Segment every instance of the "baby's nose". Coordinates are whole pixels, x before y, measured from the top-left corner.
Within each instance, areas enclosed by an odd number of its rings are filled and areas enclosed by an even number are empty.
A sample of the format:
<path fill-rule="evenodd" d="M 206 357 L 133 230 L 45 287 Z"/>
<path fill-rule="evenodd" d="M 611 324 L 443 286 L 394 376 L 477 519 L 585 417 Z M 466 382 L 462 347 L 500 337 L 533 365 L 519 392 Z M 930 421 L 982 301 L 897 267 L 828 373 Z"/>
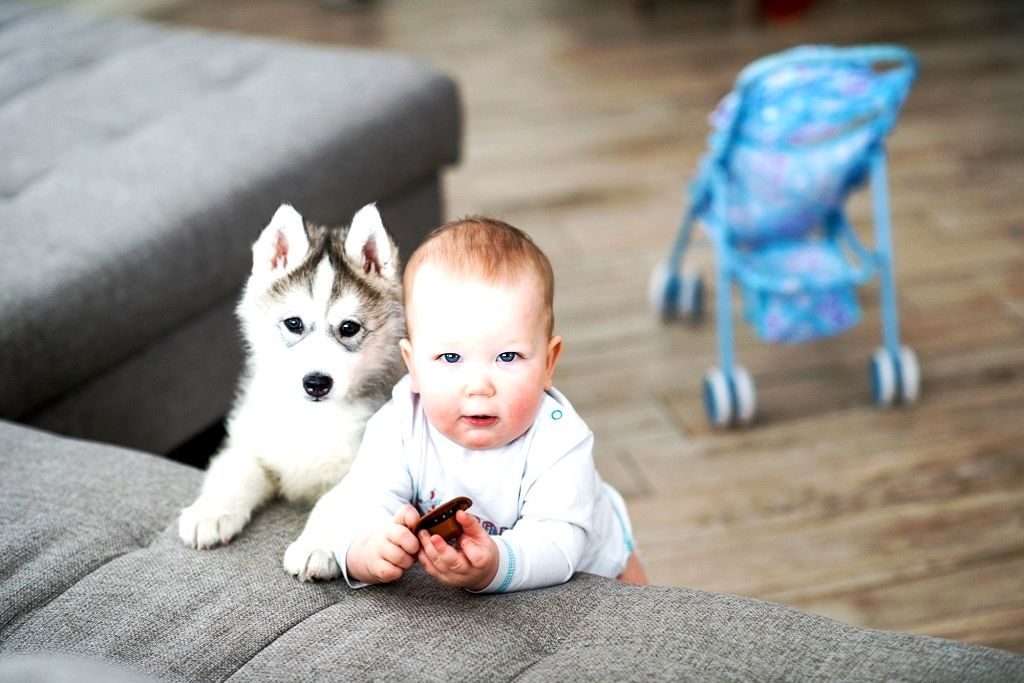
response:
<path fill-rule="evenodd" d="M 493 383 L 486 372 L 476 372 L 470 377 L 465 386 L 465 392 L 467 396 L 481 396 L 486 397 L 493 396 L 495 392 Z"/>

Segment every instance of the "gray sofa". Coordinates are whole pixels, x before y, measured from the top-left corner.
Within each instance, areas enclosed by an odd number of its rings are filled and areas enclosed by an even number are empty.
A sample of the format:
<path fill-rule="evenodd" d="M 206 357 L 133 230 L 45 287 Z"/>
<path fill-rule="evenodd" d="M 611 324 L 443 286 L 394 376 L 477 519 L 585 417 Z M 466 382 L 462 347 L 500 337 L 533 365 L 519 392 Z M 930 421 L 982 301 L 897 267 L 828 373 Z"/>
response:
<path fill-rule="evenodd" d="M 230 310 L 248 268 L 248 245 L 283 198 L 323 221 L 342 221 L 364 201 L 382 198 L 385 218 L 407 250 L 440 216 L 438 169 L 458 156 L 458 105 L 452 81 L 428 67 L 403 58 L 174 31 L 127 22 L 113 22 L 12 4 L 0 4 L 0 397 L 0 498 L 0 681 L 640 680 L 781 679 L 1024 680 L 1024 659 L 1009 653 L 920 636 L 859 629 L 775 604 L 694 590 L 629 586 L 584 574 L 549 590 L 480 597 L 443 587 L 416 570 L 395 584 L 353 591 L 341 583 L 299 583 L 280 568 L 284 550 L 300 531 L 307 511 L 280 503 L 264 509 L 232 544 L 208 552 L 185 549 L 176 536 L 176 515 L 197 494 L 202 472 L 158 455 L 220 417 L 227 408 L 238 368 L 237 334 Z M 92 441 L 55 435 L 53 431 L 88 436 Z M 135 445 L 148 453 L 96 441 Z"/>
<path fill-rule="evenodd" d="M 183 548 L 174 522 L 177 511 L 194 498 L 202 472 L 153 455 L 63 437 L 0 422 L 0 582 L 0 681 L 22 680 L 38 671 L 49 681 L 70 670 L 79 681 L 91 670 L 69 655 L 117 665 L 128 681 L 135 675 L 170 681 L 525 680 L 1024 680 L 1024 659 L 1001 651 L 914 635 L 863 630 L 783 606 L 739 597 L 675 588 L 629 586 L 583 574 L 563 586 L 514 594 L 479 596 L 444 587 L 417 570 L 391 585 L 352 590 L 342 582 L 300 583 L 280 568 L 284 548 L 300 533 L 306 511 L 279 503 L 264 509 L 232 544 L 208 552 Z M 111 672 L 97 668 L 96 680 L 107 680 Z"/>

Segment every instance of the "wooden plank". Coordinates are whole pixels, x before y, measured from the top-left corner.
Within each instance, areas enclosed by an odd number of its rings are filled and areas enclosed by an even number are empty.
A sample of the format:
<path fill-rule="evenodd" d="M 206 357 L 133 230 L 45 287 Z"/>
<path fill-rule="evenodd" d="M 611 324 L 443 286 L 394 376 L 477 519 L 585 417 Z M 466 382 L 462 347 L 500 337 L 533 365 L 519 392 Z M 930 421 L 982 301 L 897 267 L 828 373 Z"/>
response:
<path fill-rule="evenodd" d="M 967 402 L 963 411 L 978 411 L 980 417 L 956 419 L 959 408 L 943 411 L 944 423 L 936 414 L 913 416 L 871 413 L 869 409 L 832 414 L 771 430 L 752 430 L 708 437 L 681 444 L 655 439 L 629 448 L 654 488 L 651 501 L 638 501 L 636 516 L 652 529 L 667 531 L 686 528 L 690 534 L 725 521 L 795 515 L 821 519 L 852 510 L 914 500 L 954 498 L 970 492 L 1024 485 L 1024 445 L 1019 444 L 1022 431 L 1011 419 L 1021 411 L 1021 403 L 1008 391 L 988 404 Z M 659 507 L 661 499 L 675 499 L 670 507 Z M 976 434 L 968 441 L 964 433 Z"/>
<path fill-rule="evenodd" d="M 993 609 L 967 616 L 957 617 L 915 625 L 910 630 L 943 638 L 964 641 L 1024 653 L 1024 608 L 1012 608 L 1004 609 Z"/>
<path fill-rule="evenodd" d="M 1016 509 L 1024 497 L 1019 491 L 962 497 L 952 501 L 916 503 L 830 517 L 812 525 L 798 519 L 753 520 L 745 524 L 730 524 L 727 530 L 709 531 L 698 539 L 683 532 L 673 537 L 669 529 L 662 529 L 657 542 L 638 534 L 637 539 L 652 580 L 659 583 L 672 576 L 672 584 L 749 595 L 790 604 L 811 604 L 816 600 L 840 594 L 865 595 L 882 587 L 952 572 L 966 566 L 1001 561 L 1009 554 L 1024 554 L 1024 525 Z M 1003 584 L 1004 598 L 1018 599 L 1019 576 Z M 920 614 L 922 602 L 908 599 L 908 610 Z M 930 605 L 925 613 L 934 615 Z"/>
<path fill-rule="evenodd" d="M 1018 632 L 1024 630 L 1024 551 L 1011 548 L 1001 555 L 971 558 L 966 564 L 944 573 L 936 569 L 922 578 L 898 579 L 874 588 L 806 597 L 788 598 L 790 604 L 849 623 L 872 623 L 888 629 L 920 632 L 945 637 L 955 634 L 960 639 L 979 641 L 979 634 L 971 633 L 980 627 L 985 628 L 991 615 L 998 615 L 1000 628 Z M 929 614 L 924 620 L 916 605 L 923 601 L 930 602 Z M 1015 586 L 1016 596 L 1007 593 L 1007 589 Z"/>

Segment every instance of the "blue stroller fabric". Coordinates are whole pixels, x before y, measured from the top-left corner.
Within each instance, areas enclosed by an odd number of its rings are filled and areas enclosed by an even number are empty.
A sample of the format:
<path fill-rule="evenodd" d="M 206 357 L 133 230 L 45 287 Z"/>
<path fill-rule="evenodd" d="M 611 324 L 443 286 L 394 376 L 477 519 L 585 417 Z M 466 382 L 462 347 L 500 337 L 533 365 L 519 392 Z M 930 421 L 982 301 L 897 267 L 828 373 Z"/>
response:
<path fill-rule="evenodd" d="M 862 185 L 909 92 L 915 73 L 913 57 L 903 48 L 884 46 L 851 48 L 799 47 L 755 62 L 741 73 L 734 91 L 724 98 L 709 119 L 714 129 L 696 181 L 691 188 L 693 215 L 702 218 L 709 231 L 718 232 L 723 239 L 715 240 L 743 292 L 745 316 L 762 339 L 772 342 L 802 342 L 844 331 L 861 320 L 855 287 L 868 279 L 881 260 L 858 243 L 844 219 L 843 205 L 850 192 Z M 839 237 L 855 240 L 846 250 Z M 851 249 L 861 261 L 851 259 Z"/>
<path fill-rule="evenodd" d="M 745 316 L 761 339 L 772 342 L 798 343 L 840 333 L 860 322 L 861 312 L 854 285 L 843 284 L 851 271 L 841 253 L 824 241 L 814 240 L 767 246 L 763 249 L 739 253 L 740 267 L 776 282 L 779 286 L 771 292 L 751 286 L 743 286 Z"/>

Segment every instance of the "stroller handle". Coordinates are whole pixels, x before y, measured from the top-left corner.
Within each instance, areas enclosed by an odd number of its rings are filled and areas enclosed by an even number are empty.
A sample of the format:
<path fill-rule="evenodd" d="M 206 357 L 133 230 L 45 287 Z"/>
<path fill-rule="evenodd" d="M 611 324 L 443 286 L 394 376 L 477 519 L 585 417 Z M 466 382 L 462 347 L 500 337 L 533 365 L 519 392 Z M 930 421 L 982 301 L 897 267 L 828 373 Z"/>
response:
<path fill-rule="evenodd" d="M 740 72 L 736 82 L 736 90 L 745 89 L 769 73 L 779 68 L 784 67 L 827 62 L 853 64 L 893 62 L 902 65 L 898 68 L 909 69 L 911 79 L 917 75 L 917 59 L 911 51 L 903 46 L 892 44 L 884 45 L 866 45 L 846 47 L 837 47 L 825 45 L 803 46 L 797 47 L 778 54 L 765 57 L 749 65 Z"/>
<path fill-rule="evenodd" d="M 721 164 L 735 135 L 752 92 L 762 80 L 779 70 L 796 66 L 829 64 L 854 66 L 892 63 L 897 66 L 890 73 L 900 72 L 901 79 L 909 83 L 915 80 L 917 72 L 917 58 L 908 48 L 894 44 L 872 44 L 846 47 L 823 45 L 799 46 L 755 61 L 740 72 L 730 96 L 736 98 L 740 103 L 728 124 L 712 133 L 711 148 L 707 161 L 708 165 Z M 700 193 L 707 188 L 699 188 Z"/>

